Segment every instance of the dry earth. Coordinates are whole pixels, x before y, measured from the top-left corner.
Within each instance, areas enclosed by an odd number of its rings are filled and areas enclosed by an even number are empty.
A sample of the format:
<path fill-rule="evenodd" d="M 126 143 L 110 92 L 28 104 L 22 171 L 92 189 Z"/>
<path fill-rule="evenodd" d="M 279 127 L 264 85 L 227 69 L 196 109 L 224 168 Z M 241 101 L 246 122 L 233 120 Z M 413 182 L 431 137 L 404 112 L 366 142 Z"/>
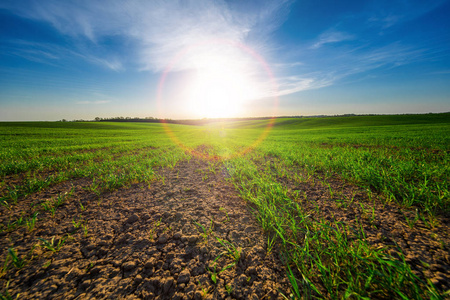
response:
<path fill-rule="evenodd" d="M 192 159 L 188 162 L 180 162 L 175 169 L 164 169 L 159 171 L 164 180 L 153 182 L 149 186 L 137 185 L 98 197 L 85 188 L 91 184 L 90 180 L 82 179 L 60 184 L 21 200 L 11 211 L 1 208 L 1 223 L 5 224 L 21 216 L 28 217 L 36 210 L 40 210 L 35 228 L 31 233 L 25 225 L 13 231 L 0 233 L 1 263 L 6 260 L 9 248 L 14 248 L 19 258 L 25 259 L 25 265 L 20 270 L 12 267 L 0 278 L 2 292 L 25 299 L 105 299 L 228 299 L 281 299 L 281 293 L 289 295 L 289 285 L 282 265 L 275 256 L 267 253 L 265 237 L 245 203 L 238 195 L 231 183 L 226 180 L 227 173 L 218 169 L 212 172 L 207 162 Z M 45 200 L 51 199 L 62 193 L 70 191 L 75 186 L 73 195 L 56 212 L 54 216 L 40 208 Z M 45 247 L 43 239 L 51 243 L 56 247 L 59 241 L 63 241 L 62 248 L 54 252 Z"/>
<path fill-rule="evenodd" d="M 26 226 L 0 233 L 0 264 L 6 260 L 9 247 L 26 263 L 20 270 L 12 266 L 0 279 L 1 293 L 25 299 L 106 299 L 279 299 L 291 293 L 283 265 L 273 253 L 267 253 L 266 237 L 245 203 L 228 180 L 226 170 L 219 167 L 212 170 L 207 162 L 195 158 L 178 164 L 174 169 L 167 168 L 158 171 L 163 180 L 154 181 L 148 186 L 139 183 L 129 188 L 103 194 L 99 197 L 86 189 L 92 182 L 87 179 L 80 179 L 59 184 L 21 200 L 11 210 L 1 207 L 0 222 L 5 225 L 21 217 L 28 218 L 36 211 L 40 211 L 35 228 L 31 233 Z M 441 292 L 450 289 L 450 235 L 448 217 L 439 217 L 431 227 L 418 219 L 411 229 L 405 218 L 414 219 L 414 211 L 407 211 L 394 204 L 382 204 L 379 194 L 370 199 L 365 191 L 336 177 L 327 180 L 334 193 L 322 182 L 315 180 L 295 180 L 284 177 L 278 179 L 314 218 L 331 221 L 336 220 L 355 227 L 362 224 L 369 242 L 375 247 L 391 247 L 393 254 L 400 248 L 414 271 L 419 277 L 430 279 Z M 75 191 L 53 216 L 41 208 L 44 202 L 72 189 Z M 56 247 L 60 240 L 62 247 L 54 252 L 45 247 L 45 241 L 51 242 Z"/>

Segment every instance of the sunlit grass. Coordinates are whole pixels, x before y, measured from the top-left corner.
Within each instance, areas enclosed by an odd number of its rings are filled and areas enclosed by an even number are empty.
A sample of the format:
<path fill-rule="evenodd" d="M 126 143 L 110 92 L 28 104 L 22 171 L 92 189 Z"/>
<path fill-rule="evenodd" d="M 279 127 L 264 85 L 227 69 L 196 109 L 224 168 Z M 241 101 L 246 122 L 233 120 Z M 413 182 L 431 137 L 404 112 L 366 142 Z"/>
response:
<path fill-rule="evenodd" d="M 243 198 L 250 203 L 256 217 L 267 235 L 268 253 L 275 251 L 283 260 L 294 296 L 300 297 L 349 298 L 387 298 L 391 297 L 419 299 L 442 297 L 431 284 L 415 276 L 401 254 L 393 257 L 386 248 L 374 249 L 366 241 L 363 227 L 352 228 L 348 224 L 311 217 L 299 201 L 300 195 L 293 197 L 288 188 L 279 182 L 278 178 L 287 178 L 293 182 L 310 181 L 326 182 L 333 175 L 361 187 L 370 198 L 373 193 L 378 194 L 377 201 L 392 202 L 405 208 L 414 207 L 417 217 L 405 219 L 412 229 L 419 219 L 433 227 L 439 215 L 449 213 L 450 143 L 450 127 L 447 114 L 414 116 L 379 116 L 342 118 L 277 119 L 269 135 L 262 142 L 257 143 L 268 127 L 269 120 L 246 120 L 202 126 L 169 125 L 170 133 L 160 124 L 130 123 L 0 123 L 0 171 L 2 192 L 0 202 L 7 210 L 14 210 L 18 203 L 30 195 L 62 182 L 83 178 L 90 179 L 87 189 L 100 197 L 103 193 L 127 187 L 139 183 L 150 185 L 156 180 L 166 181 L 158 175 L 159 168 L 176 168 L 179 161 L 188 160 L 195 156 L 209 160 L 212 172 L 219 172 L 232 181 Z M 10 220 L 0 228 L 3 232 L 26 226 L 32 232 L 42 214 L 47 211 L 53 216 L 69 195 L 62 194 L 46 202 L 30 215 Z M 25 267 L 11 249 L 6 266 Z M 238 253 L 230 245 L 223 243 L 229 254 Z M 338 192 L 328 186 L 330 196 Z M 367 210 L 367 215 L 372 217 L 377 212 Z M 83 230 L 88 236 L 88 226 L 84 223 Z M 55 243 L 41 241 L 47 246 Z"/>

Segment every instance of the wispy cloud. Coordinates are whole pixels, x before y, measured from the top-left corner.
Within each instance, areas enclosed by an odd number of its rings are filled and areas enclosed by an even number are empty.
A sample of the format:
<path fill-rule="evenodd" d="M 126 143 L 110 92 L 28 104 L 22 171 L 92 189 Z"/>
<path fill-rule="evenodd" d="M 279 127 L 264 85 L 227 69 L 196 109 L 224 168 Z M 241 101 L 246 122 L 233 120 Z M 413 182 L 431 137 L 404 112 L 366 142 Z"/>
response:
<path fill-rule="evenodd" d="M 120 59 L 117 57 L 101 58 L 93 55 L 76 53 L 78 54 L 75 55 L 79 56 L 92 63 L 105 67 L 114 71 L 120 71 L 124 70 L 124 67 Z"/>
<path fill-rule="evenodd" d="M 314 43 L 311 47 L 312 49 L 316 49 L 321 47 L 324 45 L 328 44 L 335 43 L 352 40 L 355 38 L 354 36 L 345 32 L 333 30 L 332 30 L 325 32 L 320 35 L 317 42 Z"/>
<path fill-rule="evenodd" d="M 389 40 L 383 41 L 376 39 L 369 40 L 366 35 L 369 31 L 369 36 L 381 36 L 385 30 L 392 29 L 402 23 L 419 17 L 442 5 L 446 1 L 442 0 L 433 1 L 433 3 L 416 1 L 397 1 L 379 1 L 370 5 L 370 9 L 363 10 L 360 14 L 344 15 L 332 26 L 320 34 L 310 42 L 302 44 L 295 50 L 296 54 L 292 57 L 293 63 L 286 62 L 276 66 L 292 76 L 279 76 L 279 94 L 284 95 L 306 90 L 316 89 L 333 85 L 353 75 L 360 74 L 377 69 L 382 70 L 387 70 L 415 62 L 435 59 L 444 52 L 437 41 L 432 44 L 424 42 L 413 44 L 408 44 L 399 40 Z M 296 61 L 300 61 L 304 64 L 294 66 Z M 289 68 L 294 70 L 289 72 Z"/>
<path fill-rule="evenodd" d="M 44 42 L 33 42 L 22 40 L 9 40 L 4 42 L 0 49 L 0 53 L 6 55 L 11 55 L 21 57 L 30 61 L 56 66 L 63 66 L 68 63 L 72 63 L 76 58 L 80 58 L 90 63 L 98 65 L 102 67 L 116 71 L 120 71 L 124 69 L 123 65 L 119 58 L 114 55 L 104 54 L 103 57 L 96 56 L 88 51 L 81 51 L 78 49 L 71 49 L 71 48 Z"/>
<path fill-rule="evenodd" d="M 356 74 L 360 74 L 377 69 L 389 69 L 426 59 L 430 52 L 430 49 L 412 47 L 412 46 L 403 45 L 399 42 L 395 42 L 387 45 L 373 48 L 368 45 L 357 47 L 334 48 L 330 50 L 325 49 L 304 49 L 306 57 L 304 60 L 308 62 L 307 55 L 314 55 L 316 51 L 321 51 L 320 55 L 321 59 L 320 63 L 306 63 L 301 66 L 301 70 L 293 75 L 278 78 L 279 86 L 279 95 L 287 95 L 302 91 L 322 88 L 333 85 L 337 82 Z"/>
<path fill-rule="evenodd" d="M 45 1 L 9 2 L 1 3 L 0 8 L 7 8 L 24 17 L 47 22 L 53 25 L 61 33 L 91 44 L 104 49 L 108 46 L 103 43 L 105 38 L 113 36 L 122 36 L 127 43 L 133 46 L 138 55 L 137 59 L 140 69 L 158 72 L 164 69 L 180 50 L 207 40 L 216 39 L 223 39 L 243 44 L 253 32 L 263 33 L 260 29 L 264 28 L 264 34 L 252 42 L 261 48 L 256 51 L 264 51 L 264 47 L 271 47 L 266 44 L 257 42 L 266 39 L 268 35 L 280 25 L 289 12 L 287 8 L 291 1 L 264 1 L 258 2 L 258 8 L 246 11 L 245 3 L 241 5 L 237 3 L 231 4 L 224 1 L 125 1 L 112 0 L 107 3 L 100 1 L 65 1 L 49 0 Z M 99 57 L 95 58 L 87 57 L 90 61 L 104 64 L 112 69 L 117 70 L 123 68 L 119 60 L 112 62 Z M 179 64 L 178 69 L 189 68 L 192 66 Z M 84 50 L 81 55 L 87 56 Z M 185 59 L 186 62 L 193 59 Z"/>
<path fill-rule="evenodd" d="M 333 85 L 336 81 L 343 77 L 341 76 L 332 76 L 335 74 L 328 74 L 325 72 L 321 74 L 309 74 L 303 75 L 282 77 L 278 79 L 278 88 L 277 92 L 273 92 L 267 93 L 263 96 L 283 96 L 292 94 L 303 91 L 310 90 L 318 89 L 329 86 Z"/>
<path fill-rule="evenodd" d="M 368 19 L 368 22 L 371 23 L 379 25 L 382 29 L 387 29 L 399 23 L 403 18 L 403 16 L 399 15 L 388 15 L 384 16 L 373 16 Z"/>
<path fill-rule="evenodd" d="M 379 27 L 383 31 L 401 23 L 413 20 L 437 8 L 448 0 L 421 1 L 407 0 L 388 0 L 386 1 L 382 0 L 374 2 L 373 7 L 372 6 L 369 15 L 363 15 L 370 27 L 371 26 Z"/>
<path fill-rule="evenodd" d="M 223 0 L 205 1 L 181 1 L 145 0 L 127 1 L 111 0 L 107 2 L 90 0 L 64 1 L 55 0 L 39 1 L 0 1 L 0 8 L 7 9 L 23 17 L 48 23 L 72 40 L 74 48 L 42 43 L 37 43 L 27 48 L 16 46 L 14 54 L 28 59 L 56 65 L 67 59 L 79 58 L 115 71 L 121 71 L 131 67 L 144 71 L 161 72 L 173 61 L 172 71 L 181 71 L 201 68 L 211 63 L 236 69 L 261 83 L 260 97 L 274 94 L 273 90 L 265 87 L 267 82 L 260 78 L 261 68 L 251 55 L 235 45 L 245 44 L 261 55 L 269 54 L 277 46 L 271 40 L 271 35 L 282 25 L 290 11 L 291 0 L 277 1 L 266 0 L 258 1 L 227 1 Z M 336 25 L 318 35 L 316 39 L 299 49 L 300 55 L 288 62 L 281 58 L 273 60 L 272 68 L 277 75 L 278 94 L 283 95 L 330 86 L 348 76 L 383 67 L 394 67 L 422 59 L 426 49 L 420 49 L 394 42 L 384 45 L 374 46 L 359 40 L 360 29 L 346 26 L 341 19 Z M 362 26 L 386 29 L 406 20 L 410 20 L 442 4 L 445 0 L 438 0 L 431 5 L 417 3 L 413 4 L 409 1 L 394 1 L 395 5 L 386 2 L 360 17 Z M 121 41 L 118 52 L 111 52 L 110 40 L 119 37 Z M 231 43 L 215 43 L 221 40 Z"/>
<path fill-rule="evenodd" d="M 424 58 L 429 49 L 421 48 L 410 46 L 403 45 L 399 42 L 395 42 L 388 45 L 377 48 L 371 50 L 361 51 L 363 53 L 356 54 L 358 59 L 358 64 L 370 69 L 375 68 L 382 66 L 395 67 L 403 65 L 420 60 Z"/>

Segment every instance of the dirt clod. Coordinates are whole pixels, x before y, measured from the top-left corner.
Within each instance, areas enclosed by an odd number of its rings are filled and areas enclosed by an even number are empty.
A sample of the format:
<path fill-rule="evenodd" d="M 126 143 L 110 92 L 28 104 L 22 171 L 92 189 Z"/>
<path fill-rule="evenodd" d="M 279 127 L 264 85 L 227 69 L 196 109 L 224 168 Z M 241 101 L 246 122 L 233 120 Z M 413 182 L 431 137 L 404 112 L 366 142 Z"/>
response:
<path fill-rule="evenodd" d="M 134 223 L 139 220 L 139 219 L 138 215 L 134 214 L 130 216 L 126 221 L 126 223 L 130 224 Z"/>
<path fill-rule="evenodd" d="M 158 239 L 158 243 L 161 244 L 165 244 L 168 240 L 169 239 L 168 235 L 164 233 L 165 234 L 160 235 Z"/>
<path fill-rule="evenodd" d="M 184 270 L 179 274 L 177 282 L 180 284 L 182 283 L 186 284 L 189 283 L 190 278 L 190 274 L 189 270 L 186 269 Z"/>

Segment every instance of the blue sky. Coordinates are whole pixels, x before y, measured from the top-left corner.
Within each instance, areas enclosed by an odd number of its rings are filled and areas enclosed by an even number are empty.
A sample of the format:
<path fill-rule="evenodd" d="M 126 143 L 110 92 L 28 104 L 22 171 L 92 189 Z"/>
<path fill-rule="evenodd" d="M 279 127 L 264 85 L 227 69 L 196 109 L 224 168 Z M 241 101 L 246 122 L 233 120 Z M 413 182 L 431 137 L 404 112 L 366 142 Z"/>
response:
<path fill-rule="evenodd" d="M 91 0 L 67 1 L 16 1 L 2 0 L 0 4 L 0 120 L 32 120 L 89 119 L 115 116 L 181 118 L 288 115 L 425 113 L 450 111 L 450 1 L 437 0 L 423 1 L 398 0 L 350 1 L 313 0 L 293 1 L 98 1 Z"/>

